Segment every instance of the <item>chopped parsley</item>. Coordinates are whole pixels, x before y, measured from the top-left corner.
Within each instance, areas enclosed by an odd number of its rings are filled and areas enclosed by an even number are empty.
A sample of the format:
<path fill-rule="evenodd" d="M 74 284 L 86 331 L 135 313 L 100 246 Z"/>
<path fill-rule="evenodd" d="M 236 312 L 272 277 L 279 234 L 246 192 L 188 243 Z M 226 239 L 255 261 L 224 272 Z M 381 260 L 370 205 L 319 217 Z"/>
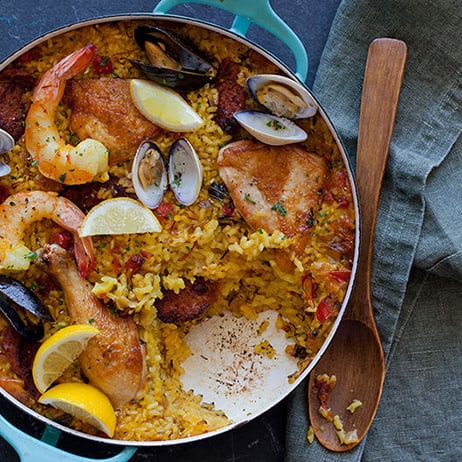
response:
<path fill-rule="evenodd" d="M 251 198 L 249 194 L 245 194 L 244 199 L 246 201 L 250 203 L 255 204 L 256 202 Z"/>
<path fill-rule="evenodd" d="M 174 181 L 173 182 L 175 186 L 180 186 L 181 184 L 181 173 L 175 173 L 174 177 Z"/>
<path fill-rule="evenodd" d="M 276 131 L 284 130 L 286 127 L 280 122 L 278 120 L 270 119 L 266 124 L 268 127 Z"/>
<path fill-rule="evenodd" d="M 28 253 L 25 257 L 27 259 L 31 261 L 36 261 L 37 259 L 37 253 L 32 251 Z"/>
<path fill-rule="evenodd" d="M 280 202 L 276 202 L 278 203 L 273 204 L 271 208 L 271 210 L 276 211 L 283 217 L 285 217 L 287 213 L 282 203 Z"/>

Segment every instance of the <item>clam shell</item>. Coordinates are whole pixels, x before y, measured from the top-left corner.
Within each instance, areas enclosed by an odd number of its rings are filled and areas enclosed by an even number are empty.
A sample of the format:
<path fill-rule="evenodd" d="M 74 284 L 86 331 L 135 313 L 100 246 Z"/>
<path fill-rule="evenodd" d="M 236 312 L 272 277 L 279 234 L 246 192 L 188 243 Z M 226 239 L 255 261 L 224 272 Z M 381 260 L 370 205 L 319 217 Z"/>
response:
<path fill-rule="evenodd" d="M 6 164 L 2 162 L 0 162 L 0 177 L 6 176 L 10 174 L 11 170 L 11 168 Z"/>
<path fill-rule="evenodd" d="M 276 116 L 294 119 L 309 118 L 316 114 L 318 106 L 316 102 L 309 92 L 299 83 L 294 80 L 284 76 L 273 74 L 258 74 L 247 78 L 246 83 L 248 89 L 253 98 L 264 108 Z"/>
<path fill-rule="evenodd" d="M 138 198 L 145 206 L 152 209 L 159 205 L 168 186 L 167 174 L 165 160 L 160 150 L 156 144 L 148 140 L 141 143 L 136 153 L 132 166 L 132 179 L 134 188 Z"/>
<path fill-rule="evenodd" d="M 14 139 L 9 133 L 4 130 L 0 128 L 0 154 L 4 153 L 8 151 L 13 148 L 15 144 L 15 140 Z"/>
<path fill-rule="evenodd" d="M 203 178 L 203 172 L 201 163 L 193 147 L 186 138 L 180 138 L 173 143 L 170 150 L 168 176 L 170 186 L 177 200 L 184 205 L 190 205 L 195 202 L 199 195 L 201 189 Z"/>
<path fill-rule="evenodd" d="M 235 113 L 234 116 L 240 125 L 244 128 L 253 136 L 258 140 L 266 144 L 275 146 L 301 142 L 307 139 L 307 133 L 299 127 L 292 121 L 286 118 L 276 116 L 265 112 L 249 110 L 243 110 Z"/>

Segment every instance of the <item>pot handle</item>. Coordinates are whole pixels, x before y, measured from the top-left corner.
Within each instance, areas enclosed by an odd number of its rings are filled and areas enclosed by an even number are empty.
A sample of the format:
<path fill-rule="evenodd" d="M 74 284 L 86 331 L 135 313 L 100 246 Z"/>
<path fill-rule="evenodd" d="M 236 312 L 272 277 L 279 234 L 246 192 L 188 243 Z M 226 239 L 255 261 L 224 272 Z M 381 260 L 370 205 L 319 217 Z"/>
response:
<path fill-rule="evenodd" d="M 136 451 L 137 447 L 126 447 L 118 454 L 109 458 L 103 459 L 98 459 L 88 458 L 69 453 L 56 447 L 61 431 L 50 426 L 46 426 L 45 430 L 40 440 L 37 439 L 13 426 L 10 422 L 0 415 L 0 436 L 4 438 L 13 448 L 19 456 L 21 462 L 48 462 L 52 461 L 61 462 L 125 462 L 130 460 Z"/>
<path fill-rule="evenodd" d="M 152 13 L 160 14 L 164 14 L 174 7 L 186 3 L 200 3 L 219 8 L 229 12 L 235 15 L 234 21 L 230 30 L 240 35 L 245 37 L 250 24 L 253 23 L 268 31 L 288 46 L 294 56 L 296 65 L 296 75 L 303 81 L 305 81 L 308 73 L 308 58 L 306 50 L 300 39 L 280 17 L 276 13 L 270 5 L 270 0 L 248 1 L 250 0 L 160 0 L 154 9 Z"/>

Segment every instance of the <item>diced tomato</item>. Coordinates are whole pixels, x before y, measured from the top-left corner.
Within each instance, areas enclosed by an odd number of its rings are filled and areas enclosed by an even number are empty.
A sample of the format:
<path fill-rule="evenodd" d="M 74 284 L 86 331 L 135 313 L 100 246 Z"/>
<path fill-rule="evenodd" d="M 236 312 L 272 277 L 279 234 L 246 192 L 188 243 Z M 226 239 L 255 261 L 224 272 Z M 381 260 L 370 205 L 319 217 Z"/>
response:
<path fill-rule="evenodd" d="M 160 202 L 160 203 L 155 210 L 155 214 L 163 218 L 172 218 L 174 211 L 174 204 L 169 202 Z"/>
<path fill-rule="evenodd" d="M 351 270 L 336 270 L 329 272 L 329 276 L 338 282 L 347 282 L 350 280 L 351 274 Z"/>
<path fill-rule="evenodd" d="M 74 242 L 74 238 L 71 232 L 64 230 L 61 231 L 53 233 L 50 237 L 50 243 L 58 244 L 61 247 L 67 250 L 68 250 L 73 247 L 72 246 Z"/>
<path fill-rule="evenodd" d="M 152 254 L 148 252 L 144 251 L 142 251 L 137 254 L 133 255 L 125 264 L 125 268 L 129 270 L 137 271 Z"/>
<path fill-rule="evenodd" d="M 339 208 L 342 209 L 347 209 L 349 206 L 350 202 L 348 198 L 345 196 L 343 195 L 339 197 L 338 196 L 336 200 Z"/>
<path fill-rule="evenodd" d="M 224 215 L 228 217 L 232 217 L 234 214 L 235 205 L 231 202 L 227 203 L 229 204 L 224 204 L 223 209 L 223 211 Z"/>
<path fill-rule="evenodd" d="M 321 376 L 320 378 L 316 377 L 315 380 L 315 386 L 318 390 L 318 397 L 321 403 L 321 407 L 327 410 L 329 409 L 329 402 L 328 402 L 332 392 L 335 387 L 336 383 L 336 379 L 333 377 L 329 377 Z"/>
<path fill-rule="evenodd" d="M 328 295 L 318 304 L 316 312 L 316 316 L 319 321 L 319 322 L 324 323 L 333 313 L 335 309 L 334 302 L 334 301 L 331 295 Z"/>
<path fill-rule="evenodd" d="M 112 62 L 108 56 L 95 55 L 93 59 L 92 64 L 93 71 L 94 73 L 99 75 L 104 74 L 110 74 L 114 71 L 113 70 Z"/>

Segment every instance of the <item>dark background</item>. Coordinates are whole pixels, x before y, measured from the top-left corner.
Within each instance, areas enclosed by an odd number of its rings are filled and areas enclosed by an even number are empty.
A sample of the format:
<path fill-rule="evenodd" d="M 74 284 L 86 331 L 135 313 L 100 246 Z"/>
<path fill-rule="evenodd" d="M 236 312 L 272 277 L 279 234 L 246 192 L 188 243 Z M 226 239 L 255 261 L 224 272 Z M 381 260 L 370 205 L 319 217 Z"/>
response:
<path fill-rule="evenodd" d="M 277 462 L 284 460 L 285 405 L 286 401 L 282 401 L 270 411 L 240 428 L 203 441 L 159 448 L 140 448 L 131 461 L 212 462 Z M 0 62 L 24 45 L 48 32 L 85 19 L 116 14 L 151 12 L 158 2 L 141 0 L 72 0 L 0 0 Z M 306 83 L 311 87 L 332 20 L 340 0 L 272 0 L 271 5 L 277 14 L 290 26 L 303 42 L 309 57 L 309 71 Z M 58 447 L 88 458 L 105 458 L 116 454 L 119 450 L 72 437 L 62 434 Z M 169 13 L 205 20 L 227 28 L 231 26 L 233 17 L 224 11 L 193 3 L 175 8 Z M 294 70 L 294 62 L 291 52 L 273 36 L 255 26 L 251 26 L 247 37 L 271 52 Z M 36 436 L 43 432 L 43 426 L 12 406 L 8 401 L 0 397 L 1 414 L 24 431 Z M 0 462 L 17 462 L 19 458 L 4 440 L 0 437 Z"/>

